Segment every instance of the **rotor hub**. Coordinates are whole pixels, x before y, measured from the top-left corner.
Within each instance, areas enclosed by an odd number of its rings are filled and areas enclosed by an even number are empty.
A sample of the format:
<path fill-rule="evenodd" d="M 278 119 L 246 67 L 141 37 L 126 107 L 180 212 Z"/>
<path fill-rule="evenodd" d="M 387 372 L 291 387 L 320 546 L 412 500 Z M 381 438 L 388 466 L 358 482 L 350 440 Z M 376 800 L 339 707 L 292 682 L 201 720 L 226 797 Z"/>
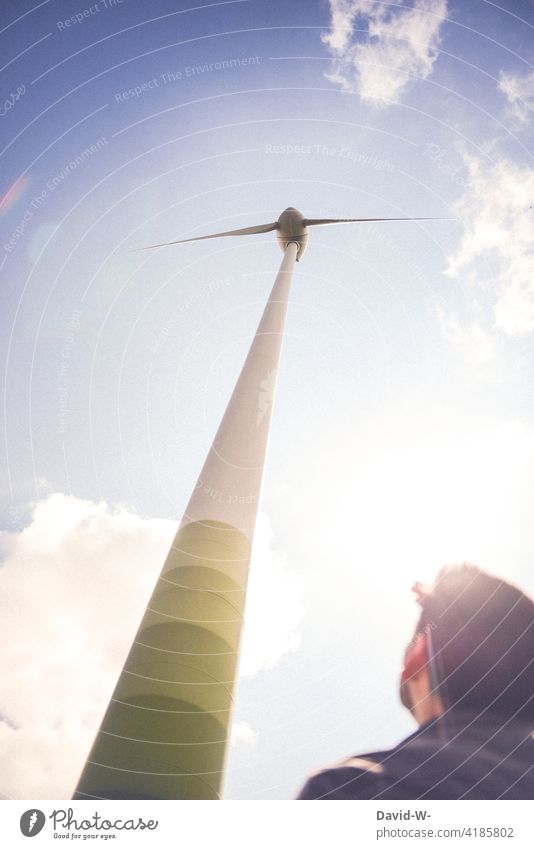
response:
<path fill-rule="evenodd" d="M 281 214 L 277 222 L 277 238 L 283 252 L 286 249 L 288 244 L 293 243 L 297 245 L 297 262 L 301 259 L 304 254 L 307 245 L 308 237 L 308 232 L 304 215 L 294 207 L 287 207 Z"/>

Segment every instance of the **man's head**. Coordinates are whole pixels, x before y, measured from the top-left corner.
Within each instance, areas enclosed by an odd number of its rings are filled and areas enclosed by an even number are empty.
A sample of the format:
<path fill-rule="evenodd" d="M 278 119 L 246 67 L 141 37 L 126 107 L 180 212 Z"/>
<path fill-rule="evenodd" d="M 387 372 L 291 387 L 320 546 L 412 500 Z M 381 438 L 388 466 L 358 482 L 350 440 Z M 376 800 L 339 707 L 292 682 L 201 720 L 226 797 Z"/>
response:
<path fill-rule="evenodd" d="M 401 699 L 420 724 L 447 711 L 461 710 L 498 716 L 502 720 L 515 718 L 534 722 L 534 602 L 518 588 L 469 564 L 442 568 L 431 588 L 415 585 L 422 612 L 413 638 L 406 651 L 404 668 L 401 679 Z"/>

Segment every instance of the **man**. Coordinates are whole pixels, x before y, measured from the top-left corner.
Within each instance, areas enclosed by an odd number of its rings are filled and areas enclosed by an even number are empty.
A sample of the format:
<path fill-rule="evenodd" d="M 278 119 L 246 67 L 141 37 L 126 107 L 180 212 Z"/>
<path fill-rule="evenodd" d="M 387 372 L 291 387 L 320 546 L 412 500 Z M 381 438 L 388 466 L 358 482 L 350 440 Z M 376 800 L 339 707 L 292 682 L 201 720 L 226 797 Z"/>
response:
<path fill-rule="evenodd" d="M 519 589 L 468 564 L 441 569 L 431 589 L 416 583 L 414 587 L 422 611 L 414 636 L 406 650 L 400 685 L 400 698 L 419 724 L 418 730 L 391 750 L 352 758 L 310 776 L 298 799 L 534 799 L 534 601 Z"/>

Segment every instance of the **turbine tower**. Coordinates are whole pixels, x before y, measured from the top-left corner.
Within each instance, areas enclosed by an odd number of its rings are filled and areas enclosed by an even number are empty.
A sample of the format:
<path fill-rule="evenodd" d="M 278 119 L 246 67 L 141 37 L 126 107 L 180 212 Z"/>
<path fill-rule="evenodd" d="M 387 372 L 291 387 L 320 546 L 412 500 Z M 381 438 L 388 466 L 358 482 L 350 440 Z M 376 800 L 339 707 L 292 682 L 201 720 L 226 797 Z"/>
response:
<path fill-rule="evenodd" d="M 307 219 L 291 206 L 273 223 L 151 246 L 157 247 L 219 237 L 249 235 L 275 231 L 284 255 L 275 282 L 243 367 L 130 650 L 73 796 L 77 799 L 221 799 L 232 711 L 251 551 L 270 425 L 275 385 L 294 264 L 304 256 L 310 226 L 342 223 L 434 219 Z"/>

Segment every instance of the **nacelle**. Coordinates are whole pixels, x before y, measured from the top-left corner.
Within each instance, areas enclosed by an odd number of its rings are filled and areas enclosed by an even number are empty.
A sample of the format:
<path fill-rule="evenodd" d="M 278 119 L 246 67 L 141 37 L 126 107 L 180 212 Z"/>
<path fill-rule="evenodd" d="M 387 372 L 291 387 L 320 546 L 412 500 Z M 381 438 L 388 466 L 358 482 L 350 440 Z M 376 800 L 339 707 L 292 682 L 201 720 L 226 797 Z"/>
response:
<path fill-rule="evenodd" d="M 293 207 L 289 207 L 278 217 L 277 238 L 283 252 L 289 243 L 293 243 L 297 245 L 297 262 L 301 259 L 305 252 L 308 240 L 308 231 L 305 225 L 305 219 L 302 213 Z"/>

